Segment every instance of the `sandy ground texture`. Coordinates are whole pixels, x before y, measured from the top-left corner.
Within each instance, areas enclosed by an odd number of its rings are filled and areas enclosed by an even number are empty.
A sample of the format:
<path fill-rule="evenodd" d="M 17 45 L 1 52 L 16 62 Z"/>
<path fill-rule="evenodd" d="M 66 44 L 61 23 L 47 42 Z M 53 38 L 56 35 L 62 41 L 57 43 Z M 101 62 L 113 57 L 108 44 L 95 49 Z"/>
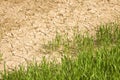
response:
<path fill-rule="evenodd" d="M 44 54 L 44 50 L 42 46 L 44 44 L 51 40 L 55 37 L 56 33 L 56 31 L 62 33 L 60 34 L 67 33 L 72 36 L 72 30 L 76 27 L 78 27 L 80 32 L 83 33 L 89 30 L 90 34 L 94 34 L 94 30 L 96 26 L 102 24 L 100 23 L 105 23 L 115 21 L 119 17 L 120 13 L 120 0 L 0 0 L 0 53 L 3 54 L 3 59 L 0 63 L 0 70 L 3 70 L 4 62 L 6 63 L 8 69 L 11 69 L 23 63 L 33 60 L 33 58 L 39 61 L 44 55 L 47 59 L 51 60 L 55 57 L 58 61 L 60 57 L 60 55 L 55 53 L 51 54 Z"/>

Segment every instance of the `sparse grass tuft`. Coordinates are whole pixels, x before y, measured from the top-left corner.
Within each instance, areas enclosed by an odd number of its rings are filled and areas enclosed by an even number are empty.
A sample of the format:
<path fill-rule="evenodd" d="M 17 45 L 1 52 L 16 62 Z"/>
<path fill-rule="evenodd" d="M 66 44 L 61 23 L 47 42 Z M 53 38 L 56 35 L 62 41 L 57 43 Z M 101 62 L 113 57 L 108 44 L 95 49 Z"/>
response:
<path fill-rule="evenodd" d="M 24 67 L 19 67 L 21 68 L 17 70 L 15 69 L 14 71 L 10 72 L 3 73 L 2 75 L 3 80 L 120 80 L 120 65 L 119 67 L 120 61 L 120 29 L 118 24 L 112 23 L 113 24 L 108 24 L 100 26 L 97 30 L 96 34 L 97 35 L 93 37 L 89 36 L 81 36 L 79 33 L 75 34 L 72 40 L 70 40 L 67 38 L 63 38 L 60 36 L 56 36 L 55 40 L 54 40 L 48 45 L 46 49 L 48 49 L 52 51 L 60 51 L 58 50 L 61 46 L 62 48 L 61 50 L 63 54 L 70 54 L 68 55 L 75 54 L 76 56 L 77 57 L 73 59 L 73 57 L 65 56 L 61 59 L 61 64 L 58 64 L 54 62 L 47 62 L 44 58 L 41 64 L 34 63 L 32 64 L 28 64 L 28 66 L 26 70 Z"/>
<path fill-rule="evenodd" d="M 1 52 L 0 54 L 0 61 L 2 61 L 2 58 L 3 54 Z"/>

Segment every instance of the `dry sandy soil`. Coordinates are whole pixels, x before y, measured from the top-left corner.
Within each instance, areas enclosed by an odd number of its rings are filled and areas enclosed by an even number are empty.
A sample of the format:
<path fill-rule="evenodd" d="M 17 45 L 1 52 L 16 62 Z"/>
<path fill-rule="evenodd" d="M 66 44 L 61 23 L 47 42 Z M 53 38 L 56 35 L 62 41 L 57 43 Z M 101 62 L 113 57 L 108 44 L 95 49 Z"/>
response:
<path fill-rule="evenodd" d="M 61 33 L 67 33 L 72 36 L 72 30 L 76 27 L 78 27 L 81 34 L 87 31 L 89 31 L 90 34 L 94 34 L 94 29 L 99 25 L 102 23 L 112 22 L 117 20 L 120 15 L 120 0 L 0 0 L 0 51 L 3 55 L 3 59 L 0 63 L 0 70 L 3 70 L 3 65 L 5 61 L 6 64 L 8 69 L 11 69 L 23 63 L 26 63 L 26 61 L 30 61 L 34 58 L 38 61 L 42 59 L 43 56 L 50 60 L 54 58 L 58 60 L 60 59 L 59 54 L 54 54 L 56 53 L 50 54 L 44 54 L 44 50 L 42 47 L 42 45 L 47 43 L 48 41 L 53 39 L 55 37 L 56 31 Z"/>

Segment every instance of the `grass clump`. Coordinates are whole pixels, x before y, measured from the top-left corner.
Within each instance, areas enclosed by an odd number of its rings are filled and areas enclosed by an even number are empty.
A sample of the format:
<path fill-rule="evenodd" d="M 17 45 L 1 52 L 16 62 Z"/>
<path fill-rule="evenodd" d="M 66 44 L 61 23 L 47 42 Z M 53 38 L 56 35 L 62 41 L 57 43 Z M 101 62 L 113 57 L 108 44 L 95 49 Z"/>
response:
<path fill-rule="evenodd" d="M 76 57 L 73 60 L 73 57 L 65 56 L 61 59 L 61 64 L 58 64 L 54 62 L 47 62 L 44 58 L 41 64 L 33 63 L 35 64 L 29 64 L 26 70 L 24 67 L 20 67 L 20 69 L 10 72 L 3 73 L 2 75 L 4 80 L 120 80 L 120 65 L 119 67 L 120 61 L 120 44 L 119 46 L 120 40 L 120 30 L 119 25 L 118 25 L 114 23 L 113 24 L 109 24 L 100 26 L 97 30 L 96 35 L 95 37 L 85 36 L 81 36 L 79 33 L 75 34 L 72 40 L 66 39 L 62 40 L 62 38 L 58 37 L 56 39 L 53 44 L 51 43 L 52 48 L 48 46 L 49 48 L 47 49 L 55 50 L 55 51 L 59 49 L 60 46 L 62 46 L 62 53 L 68 54 L 72 53 L 72 54 L 74 53 Z"/>
<path fill-rule="evenodd" d="M 2 61 L 2 58 L 3 54 L 1 52 L 0 54 L 0 61 Z"/>
<path fill-rule="evenodd" d="M 118 25 L 119 27 L 119 25 L 115 23 L 110 23 L 112 24 L 101 25 L 96 34 L 96 38 L 98 38 L 96 40 L 98 44 L 101 44 L 105 46 L 105 45 L 116 44 L 114 43 L 119 43 L 120 39 L 120 33 Z"/>

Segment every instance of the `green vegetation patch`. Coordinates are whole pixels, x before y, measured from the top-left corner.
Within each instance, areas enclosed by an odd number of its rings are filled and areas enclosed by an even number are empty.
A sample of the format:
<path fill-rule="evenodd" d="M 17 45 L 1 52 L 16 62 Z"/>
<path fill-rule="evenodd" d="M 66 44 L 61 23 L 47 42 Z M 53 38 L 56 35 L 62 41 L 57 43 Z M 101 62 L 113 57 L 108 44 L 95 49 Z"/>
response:
<path fill-rule="evenodd" d="M 43 57 L 43 60 L 41 64 L 34 63 L 32 64 L 28 64 L 28 65 L 27 69 L 21 66 L 20 69 L 9 72 L 6 72 L 6 69 L 2 75 L 3 80 L 120 80 L 120 44 L 120 29 L 118 24 L 114 23 L 111 24 L 102 25 L 97 29 L 96 34 L 97 35 L 93 37 L 89 36 L 83 36 L 78 33 L 76 34 L 74 34 L 74 36 L 72 40 L 70 40 L 67 38 L 61 38 L 61 36 L 56 36 L 55 40 L 49 44 L 46 48 L 52 51 L 59 51 L 59 50 L 62 46 L 61 52 L 59 53 L 67 54 L 72 55 L 70 54 L 75 54 L 76 58 L 73 59 L 73 57 L 65 56 L 61 59 L 61 63 L 59 64 L 58 65 L 55 61 L 53 62 L 47 62 Z"/>

